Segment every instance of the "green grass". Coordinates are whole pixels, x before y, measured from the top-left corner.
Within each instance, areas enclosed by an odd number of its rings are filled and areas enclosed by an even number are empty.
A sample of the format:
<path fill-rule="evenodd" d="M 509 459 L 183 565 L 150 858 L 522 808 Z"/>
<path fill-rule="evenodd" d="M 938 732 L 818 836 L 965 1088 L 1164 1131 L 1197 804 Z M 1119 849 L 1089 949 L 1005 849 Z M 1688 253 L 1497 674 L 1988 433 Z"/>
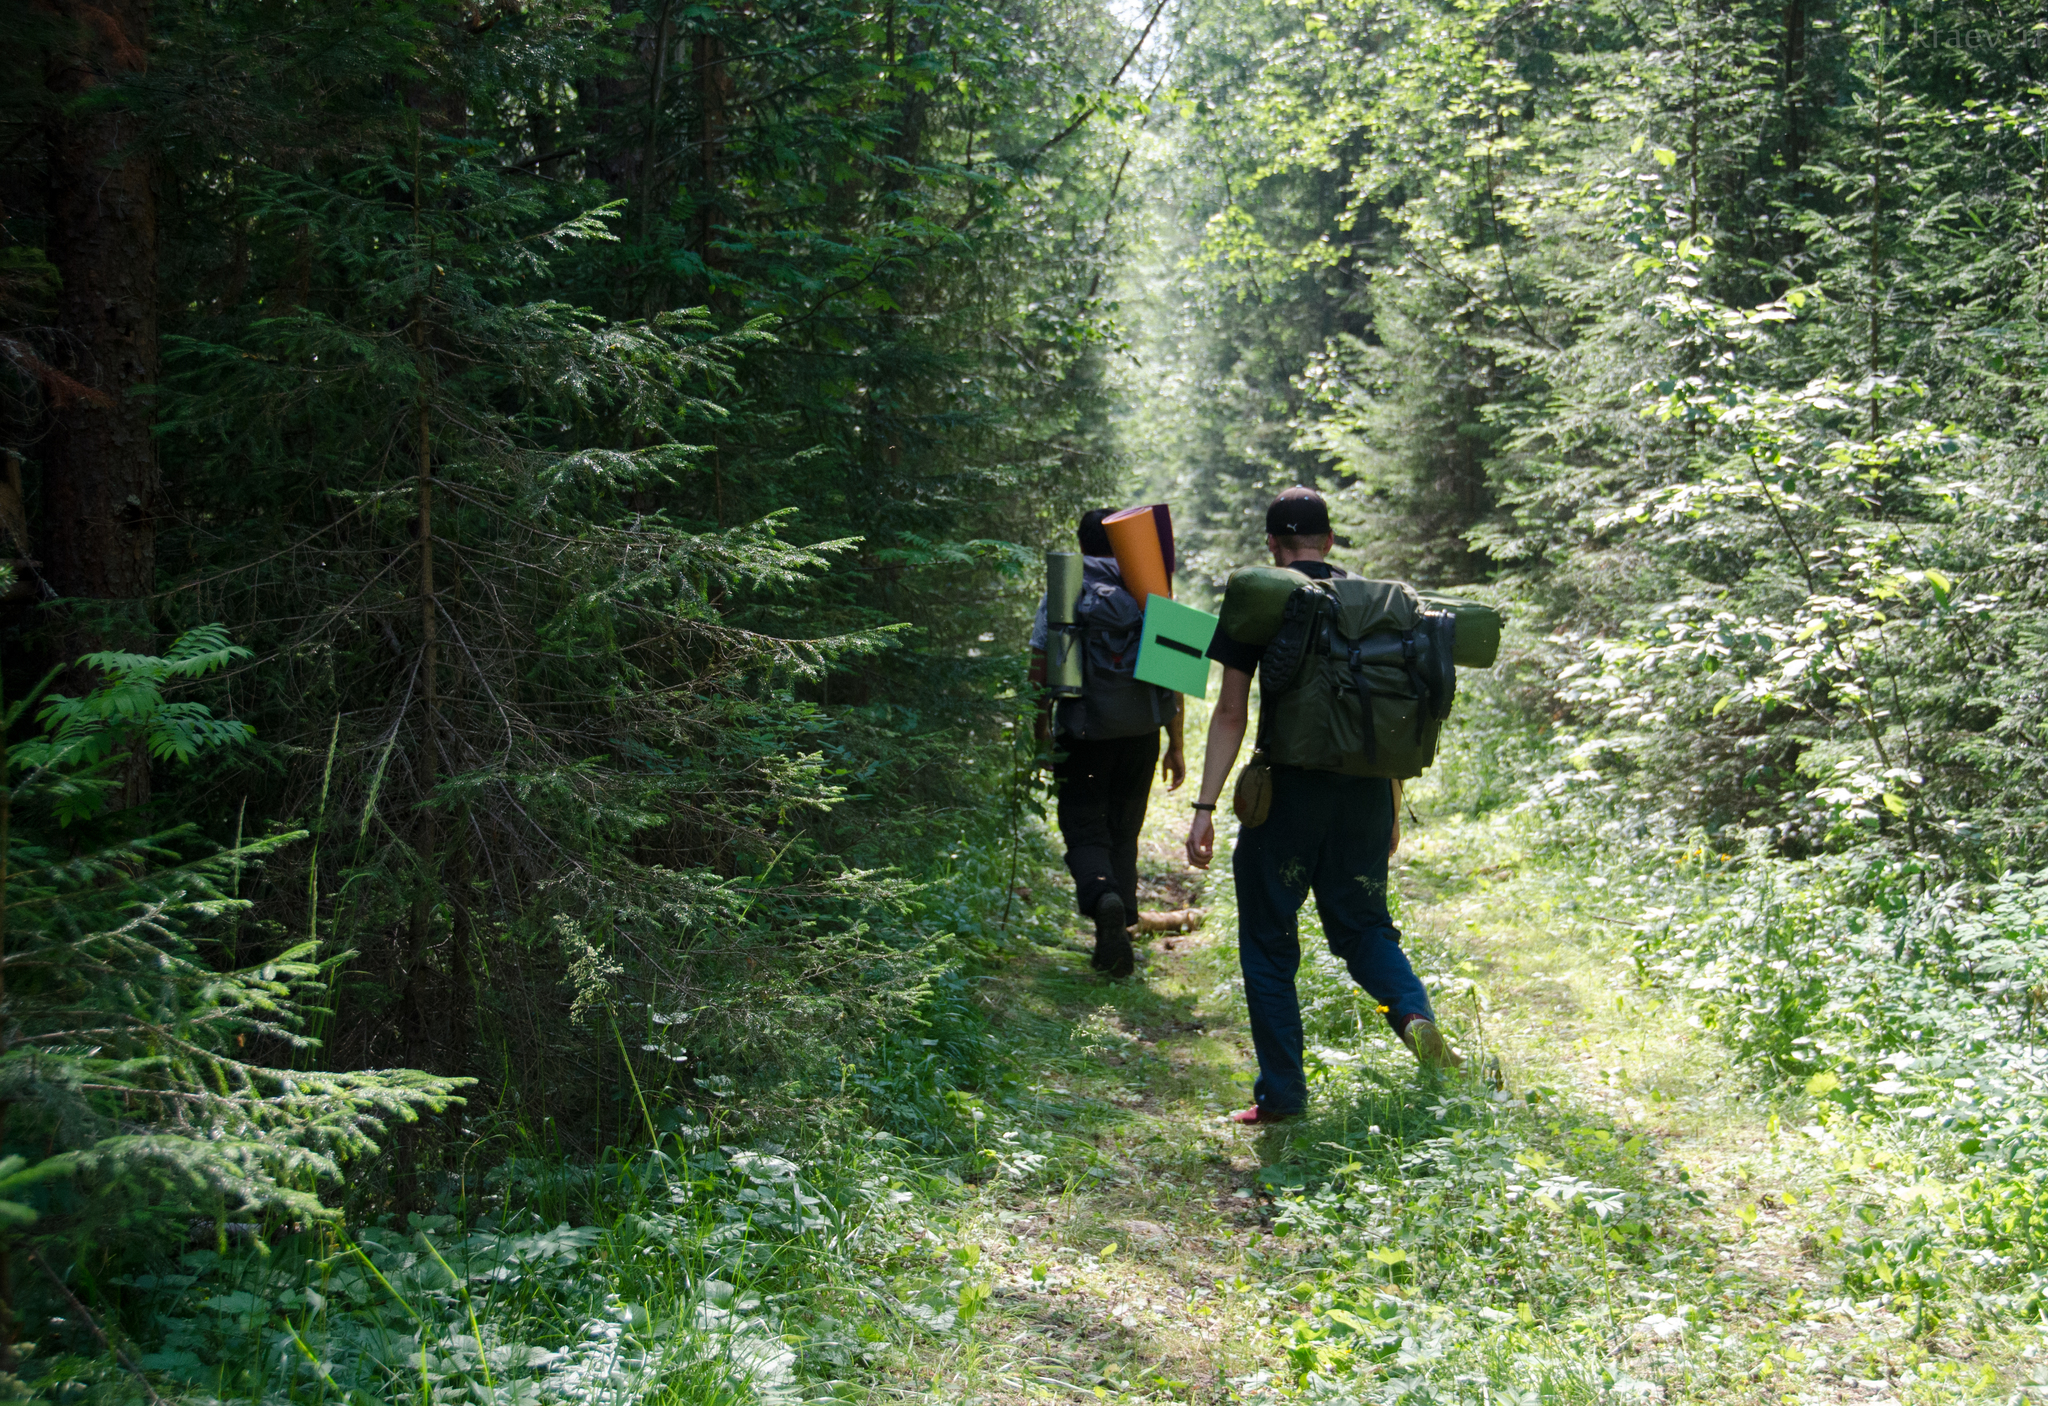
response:
<path fill-rule="evenodd" d="M 1646 935 L 1737 901 L 1742 879 L 1502 808 L 1477 819 L 1435 813 L 1423 787 L 1395 884 L 1408 947 L 1467 1063 L 1462 1075 L 1424 1077 L 1306 926 L 1302 990 L 1311 1053 L 1312 1113 L 1276 1130 L 1241 1129 L 1220 1116 L 1248 1102 L 1252 1065 L 1238 989 L 1227 864 L 1208 882 L 1204 931 L 1150 942 L 1139 980 L 1095 976 L 1059 875 L 1029 863 L 1018 931 L 935 980 L 920 1025 L 889 1033 L 808 1126 L 773 1137 L 690 1123 L 590 1168 L 537 1159 L 507 1164 L 445 1214 L 268 1248 L 196 1251 L 100 1292 L 139 1364 L 168 1396 L 302 1402 L 785 1401 L 1898 1402 L 2034 1399 L 2041 1296 L 2026 1270 L 1966 1233 L 1981 1198 L 2013 1195 L 1958 1152 L 1960 1134 L 1820 1096 L 1725 1043 L 1735 991 L 1654 969 Z M 1148 906 L 1180 906 L 1198 881 L 1176 858 L 1184 807 L 1161 796 L 1146 846 Z M 124 1369 L 84 1349 L 70 1362 L 33 1361 L 23 1374 L 111 1398 L 135 1391 Z"/>

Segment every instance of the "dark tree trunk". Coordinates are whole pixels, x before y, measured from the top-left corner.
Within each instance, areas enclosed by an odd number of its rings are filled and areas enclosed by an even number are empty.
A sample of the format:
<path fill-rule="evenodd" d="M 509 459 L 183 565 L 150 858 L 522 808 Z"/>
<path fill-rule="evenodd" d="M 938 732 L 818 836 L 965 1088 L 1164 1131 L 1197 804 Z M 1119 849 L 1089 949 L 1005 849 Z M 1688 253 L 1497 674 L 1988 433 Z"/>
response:
<path fill-rule="evenodd" d="M 730 301 L 716 291 L 716 274 L 722 259 L 715 245 L 723 182 L 724 148 L 728 123 L 727 108 L 733 84 L 728 70 L 724 40 L 716 34 L 702 33 L 693 37 L 691 58 L 697 110 L 696 142 L 698 154 L 697 188 L 694 193 L 695 219 L 692 242 L 705 270 L 703 303 L 724 312 Z"/>
<path fill-rule="evenodd" d="M 451 902 L 451 976 L 455 987 L 447 1067 L 457 1073 L 469 1073 L 476 1022 L 477 996 L 474 957 L 473 873 L 471 859 L 475 827 L 466 809 L 456 816 L 449 863 L 450 871 L 448 891 Z"/>
<path fill-rule="evenodd" d="M 663 100 L 660 91 L 667 62 L 666 46 L 672 31 L 668 5 L 662 6 L 659 20 L 645 19 L 646 6 L 634 0 L 611 0 L 613 17 L 639 13 L 643 21 L 632 30 L 631 53 L 634 61 L 626 72 L 608 71 L 579 79 L 575 86 L 587 138 L 584 153 L 584 174 L 604 181 L 619 198 L 642 199 L 649 193 L 661 154 L 650 145 L 658 124 L 653 118 Z"/>
<path fill-rule="evenodd" d="M 643 22 L 634 27 L 630 51 L 634 60 L 625 72 L 608 72 L 583 78 L 575 84 L 585 137 L 583 147 L 585 175 L 605 183 L 615 196 L 631 200 L 636 253 L 629 257 L 637 273 L 620 284 L 613 310 L 620 316 L 647 316 L 658 310 L 666 296 L 663 257 L 650 257 L 662 238 L 654 214 L 664 203 L 662 111 L 667 102 L 674 35 L 673 4 L 660 4 L 657 19 L 645 19 L 646 6 L 627 0 L 612 0 L 612 14 L 643 13 Z"/>
<path fill-rule="evenodd" d="M 55 105 L 49 128 L 48 255 L 62 277 L 56 356 L 58 369 L 95 392 L 90 398 L 73 396 L 53 406 L 42 454 L 41 562 L 43 576 L 61 596 L 102 604 L 74 609 L 61 627 L 60 650 L 68 657 L 111 646 L 147 647 L 149 631 L 145 601 L 154 588 L 158 487 L 148 388 L 156 381 L 158 365 L 156 206 L 149 161 L 139 149 L 140 123 L 117 105 L 78 110 L 91 91 L 144 66 L 149 0 L 99 0 L 91 27 L 80 27 L 74 46 L 50 56 L 46 81 Z M 121 802 L 132 806 L 148 798 L 147 759 L 137 756 L 128 766 Z"/>
<path fill-rule="evenodd" d="M 1796 172 L 1802 167 L 1809 143 L 1808 122 L 1807 60 L 1809 26 L 1807 0 L 1787 0 L 1783 14 L 1780 69 L 1780 87 L 1783 94 L 1786 129 L 1783 146 L 1783 159 L 1787 168 Z"/>
<path fill-rule="evenodd" d="M 923 158 L 923 140 L 931 103 L 930 95 L 914 85 L 907 85 L 893 127 L 892 138 L 884 149 L 887 155 L 903 163 L 903 168 L 892 170 L 883 182 L 883 188 L 893 196 L 899 196 L 915 188 L 921 179 L 915 169 Z M 906 64 L 913 64 L 937 42 L 935 34 L 913 24 L 905 38 L 904 57 Z M 893 20 L 890 41 L 893 54 Z"/>
<path fill-rule="evenodd" d="M 636 85 L 629 79 L 608 73 L 581 79 L 575 84 L 587 136 L 584 151 L 584 172 L 590 178 L 604 182 L 616 196 L 631 195 L 642 159 L 638 143 L 645 130 L 634 109 Z"/>

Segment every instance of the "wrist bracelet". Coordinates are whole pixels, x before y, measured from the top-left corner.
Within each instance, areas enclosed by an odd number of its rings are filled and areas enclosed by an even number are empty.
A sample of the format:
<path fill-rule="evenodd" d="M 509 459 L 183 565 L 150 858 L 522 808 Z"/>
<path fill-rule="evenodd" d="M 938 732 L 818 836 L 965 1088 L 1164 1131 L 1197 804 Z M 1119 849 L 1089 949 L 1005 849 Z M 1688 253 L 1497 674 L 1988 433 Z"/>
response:
<path fill-rule="evenodd" d="M 1191 804 L 1191 809 L 1198 811 L 1214 811 L 1216 808 L 1216 803 L 1201 803 L 1197 802 Z"/>

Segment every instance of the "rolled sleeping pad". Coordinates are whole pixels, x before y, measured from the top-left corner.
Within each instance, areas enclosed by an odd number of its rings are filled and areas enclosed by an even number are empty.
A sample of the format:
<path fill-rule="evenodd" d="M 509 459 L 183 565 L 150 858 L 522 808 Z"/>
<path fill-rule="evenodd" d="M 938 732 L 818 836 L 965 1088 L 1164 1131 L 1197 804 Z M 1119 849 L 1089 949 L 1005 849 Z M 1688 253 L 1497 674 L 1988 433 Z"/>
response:
<path fill-rule="evenodd" d="M 1298 588 L 1309 583 L 1310 577 L 1287 568 L 1260 566 L 1238 569 L 1229 576 L 1220 613 L 1219 628 L 1237 643 L 1258 646 L 1268 645 L 1279 630 L 1287 600 Z"/>
<path fill-rule="evenodd" d="M 1047 552 L 1046 557 L 1047 580 L 1046 601 L 1048 623 L 1045 676 L 1047 692 L 1054 697 L 1079 697 L 1083 691 L 1081 635 L 1075 624 L 1075 607 L 1084 582 L 1083 558 L 1077 553 Z"/>
<path fill-rule="evenodd" d="M 1045 556 L 1048 623 L 1055 625 L 1070 625 L 1075 623 L 1076 604 L 1084 583 L 1084 559 L 1079 553 L 1047 552 Z"/>
<path fill-rule="evenodd" d="M 1103 526 L 1110 540 L 1125 588 L 1142 604 L 1152 595 L 1172 597 L 1170 577 L 1166 564 L 1157 506 L 1146 506 L 1124 510 L 1105 519 Z"/>
<path fill-rule="evenodd" d="M 1259 646 L 1269 644 L 1278 631 L 1287 599 L 1311 578 L 1287 568 L 1260 566 L 1239 569 L 1229 576 L 1220 615 L 1220 629 L 1236 642 Z M 1426 609 L 1449 611 L 1457 620 L 1453 638 L 1453 662 L 1461 668 L 1487 668 L 1496 662 L 1504 619 L 1498 608 L 1484 603 L 1440 593 L 1417 592 Z"/>
<path fill-rule="evenodd" d="M 1447 611 L 1454 615 L 1456 622 L 1453 640 L 1453 662 L 1460 668 L 1490 668 L 1497 660 L 1504 617 L 1497 607 L 1468 599 L 1435 593 L 1418 592 L 1426 608 Z"/>
<path fill-rule="evenodd" d="M 1075 626 L 1050 626 L 1046 648 L 1046 688 L 1049 695 L 1058 698 L 1079 698 L 1084 690 L 1081 633 Z"/>

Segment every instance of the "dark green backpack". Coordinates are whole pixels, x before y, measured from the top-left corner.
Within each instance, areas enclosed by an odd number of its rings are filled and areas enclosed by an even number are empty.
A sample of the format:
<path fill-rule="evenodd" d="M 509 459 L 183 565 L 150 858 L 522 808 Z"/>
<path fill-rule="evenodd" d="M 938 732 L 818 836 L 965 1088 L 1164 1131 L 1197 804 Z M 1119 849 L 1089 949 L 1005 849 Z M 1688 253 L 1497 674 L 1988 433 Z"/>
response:
<path fill-rule="evenodd" d="M 1491 665 L 1498 644 L 1500 617 L 1488 606 L 1421 596 L 1405 583 L 1344 576 L 1321 581 L 1284 568 L 1252 568 L 1232 574 L 1219 626 L 1241 641 L 1266 645 L 1260 666 L 1262 707 L 1257 751 L 1270 764 L 1364 776 L 1411 778 L 1431 764 L 1441 728 L 1455 697 L 1457 664 Z"/>

